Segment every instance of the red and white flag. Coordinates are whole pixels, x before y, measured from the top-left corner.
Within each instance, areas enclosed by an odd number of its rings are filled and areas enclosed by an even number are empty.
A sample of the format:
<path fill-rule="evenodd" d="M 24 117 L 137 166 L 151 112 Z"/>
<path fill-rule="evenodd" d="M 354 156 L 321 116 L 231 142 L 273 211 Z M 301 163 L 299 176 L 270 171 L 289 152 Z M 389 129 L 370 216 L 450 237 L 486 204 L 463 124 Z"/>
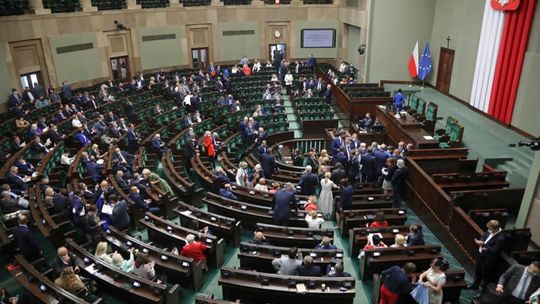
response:
<path fill-rule="evenodd" d="M 412 77 L 410 78 L 414 78 L 418 76 L 419 57 L 418 54 L 418 41 L 417 41 L 414 49 L 410 58 L 408 66 L 410 76 Z"/>

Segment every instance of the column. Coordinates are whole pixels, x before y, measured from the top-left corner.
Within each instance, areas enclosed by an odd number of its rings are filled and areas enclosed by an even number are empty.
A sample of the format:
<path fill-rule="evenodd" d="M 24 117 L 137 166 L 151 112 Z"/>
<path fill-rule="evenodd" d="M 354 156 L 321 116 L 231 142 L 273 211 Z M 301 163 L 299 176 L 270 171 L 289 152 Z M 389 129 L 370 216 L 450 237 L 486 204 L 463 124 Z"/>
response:
<path fill-rule="evenodd" d="M 181 7 L 181 3 L 180 5 L 179 0 L 169 0 L 169 7 L 173 8 L 180 7 Z"/>
<path fill-rule="evenodd" d="M 540 226 L 536 223 L 534 223 L 535 216 L 540 212 L 540 152 L 535 152 L 535 157 L 531 167 L 524 194 L 515 225 L 517 228 L 530 227 L 534 239 L 536 234 L 537 241 L 540 230 Z"/>
<path fill-rule="evenodd" d="M 38 15 L 51 14 L 51 10 L 50 9 L 46 9 L 44 8 L 42 0 L 29 0 L 29 4 L 30 8 L 35 15 Z"/>
<path fill-rule="evenodd" d="M 127 9 L 130 10 L 137 10 L 142 8 L 140 4 L 139 6 L 136 2 L 136 0 L 127 0 Z"/>
<path fill-rule="evenodd" d="M 91 3 L 91 0 L 79 0 L 80 2 L 80 6 L 83 12 L 91 12 L 99 10 L 96 8 L 98 7 L 93 7 Z"/>

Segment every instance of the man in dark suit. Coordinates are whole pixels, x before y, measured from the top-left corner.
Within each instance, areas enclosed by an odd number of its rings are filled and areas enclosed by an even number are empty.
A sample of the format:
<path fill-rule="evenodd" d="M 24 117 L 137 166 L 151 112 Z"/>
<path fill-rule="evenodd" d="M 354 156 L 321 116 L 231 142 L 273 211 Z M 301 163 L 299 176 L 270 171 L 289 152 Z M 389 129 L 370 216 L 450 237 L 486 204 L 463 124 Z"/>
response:
<path fill-rule="evenodd" d="M 366 153 L 361 156 L 361 160 L 360 164 L 362 165 L 361 171 L 362 175 L 362 182 L 372 183 L 376 181 L 377 174 L 376 167 L 376 158 L 372 155 L 372 151 L 371 147 L 368 147 L 368 149 Z"/>
<path fill-rule="evenodd" d="M 532 294 L 540 288 L 540 261 L 533 261 L 530 265 L 526 266 L 518 264 L 513 265 L 504 273 L 500 277 L 495 291 L 503 295 L 503 304 L 522 304 L 529 303 L 529 299 Z"/>
<path fill-rule="evenodd" d="M 116 228 L 120 230 L 124 230 L 128 229 L 130 222 L 130 218 L 128 212 L 127 202 L 124 200 L 118 201 L 116 195 L 110 195 L 109 200 L 112 207 L 112 213 L 110 217 L 110 224 Z"/>
<path fill-rule="evenodd" d="M 73 139 L 75 140 L 73 141 L 83 146 L 89 143 L 90 141 L 88 137 L 84 134 L 82 128 L 79 128 L 74 135 Z"/>
<path fill-rule="evenodd" d="M 58 144 L 65 136 L 58 131 L 56 125 L 51 125 L 47 134 L 48 137 L 53 144 Z"/>
<path fill-rule="evenodd" d="M 118 170 L 115 175 L 114 178 L 118 186 L 123 190 L 127 190 L 127 189 L 129 186 L 128 182 L 124 179 L 124 175 L 123 171 L 119 170 Z"/>
<path fill-rule="evenodd" d="M 159 151 L 159 153 L 163 153 L 165 149 L 165 144 L 161 139 L 160 134 L 155 134 L 151 142 L 151 145 L 154 150 L 155 148 L 155 151 Z"/>
<path fill-rule="evenodd" d="M 22 104 L 23 100 L 22 96 L 19 94 L 18 93 L 16 89 L 12 89 L 12 93 L 9 97 L 9 105 L 10 109 L 16 108 L 18 106 Z"/>
<path fill-rule="evenodd" d="M 318 176 L 316 174 L 312 173 L 312 167 L 308 165 L 305 169 L 304 174 L 302 175 L 300 180 L 298 184 L 301 188 L 301 194 L 304 195 L 315 195 L 319 182 Z"/>
<path fill-rule="evenodd" d="M 331 143 L 331 150 L 332 156 L 334 156 L 339 152 L 339 148 L 344 145 L 345 139 L 344 141 L 345 135 L 345 133 L 344 132 L 340 132 L 340 135 L 335 137 L 334 138 Z"/>
<path fill-rule="evenodd" d="M 475 267 L 474 281 L 468 288 L 472 289 L 483 288 L 490 283 L 496 282 L 497 278 L 497 272 L 498 266 L 501 260 L 501 254 L 505 246 L 506 239 L 499 222 L 496 220 L 491 220 L 486 224 L 487 230 L 480 239 L 474 239 L 475 243 L 479 247 Z"/>
<path fill-rule="evenodd" d="M 297 202 L 292 184 L 286 183 L 284 188 L 278 191 L 274 194 L 274 198 L 272 202 L 272 206 L 273 214 L 274 219 L 277 224 L 283 226 L 288 226 L 289 220 L 291 213 L 291 208 L 297 211 Z"/>
<path fill-rule="evenodd" d="M 92 156 L 89 161 L 85 164 L 87 175 L 90 176 L 94 183 L 98 183 L 100 181 L 101 177 L 101 167 L 96 163 L 95 158 L 96 157 Z"/>
<path fill-rule="evenodd" d="M 372 126 L 373 128 L 374 121 L 372 118 L 370 113 L 368 112 L 367 111 L 364 118 L 358 120 L 358 127 L 362 129 L 370 129 Z"/>
<path fill-rule="evenodd" d="M 47 96 L 45 91 L 44 87 L 36 82 L 34 82 L 33 87 L 31 91 L 32 95 L 37 98 L 41 97 L 42 95 L 43 97 Z"/>
<path fill-rule="evenodd" d="M 219 195 L 226 198 L 236 200 L 238 199 L 236 195 L 231 191 L 231 185 L 228 183 L 226 183 L 219 191 Z"/>
<path fill-rule="evenodd" d="M 276 168 L 275 158 L 274 157 L 272 153 L 272 148 L 268 148 L 267 152 L 261 156 L 261 165 L 264 175 L 264 177 L 268 179 L 272 179 L 272 176 Z"/>
<path fill-rule="evenodd" d="M 23 177 L 19 175 L 19 168 L 15 166 L 12 166 L 5 176 L 6 180 L 7 183 L 15 189 L 17 190 L 24 191 L 28 189 L 29 188 L 29 184 Z"/>
<path fill-rule="evenodd" d="M 397 168 L 391 180 L 394 204 L 395 207 L 400 207 L 402 200 L 402 194 L 408 173 L 408 169 L 405 165 L 405 161 L 402 159 L 397 159 Z"/>
<path fill-rule="evenodd" d="M 352 208 L 353 197 L 354 191 L 348 179 L 344 178 L 343 180 L 342 178 L 341 184 L 342 188 L 340 196 L 340 206 L 342 210 L 347 210 Z"/>
<path fill-rule="evenodd" d="M 136 186 L 131 186 L 130 191 L 129 198 L 135 202 L 140 209 L 147 210 L 155 214 L 157 214 L 161 211 L 159 207 L 151 207 L 149 203 L 141 196 L 140 191 Z"/>
<path fill-rule="evenodd" d="M 266 140 L 263 140 L 259 146 L 257 148 L 257 152 L 259 156 L 261 156 L 265 154 L 267 152 L 268 148 Z"/>
<path fill-rule="evenodd" d="M 67 248 L 62 246 L 57 249 L 57 255 L 53 261 L 51 266 L 57 275 L 60 275 L 64 269 L 68 267 L 72 267 L 76 274 L 78 273 L 83 265 L 82 261 L 78 257 L 73 254 L 69 252 Z"/>
<path fill-rule="evenodd" d="M 332 85 L 328 84 L 326 89 L 323 94 L 325 101 L 327 104 L 331 104 L 332 102 L 332 93 L 331 86 Z"/>
<path fill-rule="evenodd" d="M 135 154 L 138 148 L 138 137 L 135 131 L 134 125 L 131 123 L 129 123 L 128 126 L 127 134 L 128 144 L 127 151 L 130 153 Z"/>
<path fill-rule="evenodd" d="M 313 262 L 313 258 L 308 255 L 304 257 L 304 264 L 300 267 L 298 269 L 298 276 L 321 277 L 322 275 L 320 266 L 314 265 Z"/>
<path fill-rule="evenodd" d="M 43 251 L 38 245 L 33 233 L 28 227 L 28 219 L 26 215 L 20 215 L 18 219 L 18 226 L 13 229 L 13 235 L 14 239 L 17 243 L 19 249 L 21 253 L 28 261 L 32 261 L 36 259 L 42 255 Z"/>

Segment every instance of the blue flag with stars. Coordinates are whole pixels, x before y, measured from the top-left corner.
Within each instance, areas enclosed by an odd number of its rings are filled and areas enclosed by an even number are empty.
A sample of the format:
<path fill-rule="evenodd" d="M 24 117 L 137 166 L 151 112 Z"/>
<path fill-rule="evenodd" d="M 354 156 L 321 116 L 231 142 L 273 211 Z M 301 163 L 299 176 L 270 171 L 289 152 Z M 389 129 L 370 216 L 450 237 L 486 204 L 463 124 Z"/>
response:
<path fill-rule="evenodd" d="M 429 43 L 426 43 L 426 44 L 420 59 L 419 64 L 418 78 L 423 81 L 429 74 L 431 72 L 432 68 L 432 61 L 430 53 Z"/>

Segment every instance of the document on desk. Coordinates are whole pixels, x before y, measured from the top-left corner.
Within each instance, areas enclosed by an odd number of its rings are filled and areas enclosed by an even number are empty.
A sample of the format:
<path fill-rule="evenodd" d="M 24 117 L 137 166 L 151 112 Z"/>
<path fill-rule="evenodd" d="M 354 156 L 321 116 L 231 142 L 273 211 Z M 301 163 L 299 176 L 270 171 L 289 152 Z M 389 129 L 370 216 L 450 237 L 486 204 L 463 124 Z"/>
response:
<path fill-rule="evenodd" d="M 86 267 L 85 268 L 85 269 L 88 273 L 93 274 L 99 271 L 94 267 L 94 264 L 92 264 Z"/>
<path fill-rule="evenodd" d="M 426 140 L 433 140 L 435 139 L 431 136 L 424 136 L 422 137 Z"/>
<path fill-rule="evenodd" d="M 298 283 L 297 285 L 296 283 L 297 293 L 307 293 L 307 289 L 305 285 L 306 284 L 300 283 Z"/>
<path fill-rule="evenodd" d="M 187 216 L 191 215 L 193 213 L 189 210 L 183 210 L 185 211 L 181 211 L 180 213 Z"/>

